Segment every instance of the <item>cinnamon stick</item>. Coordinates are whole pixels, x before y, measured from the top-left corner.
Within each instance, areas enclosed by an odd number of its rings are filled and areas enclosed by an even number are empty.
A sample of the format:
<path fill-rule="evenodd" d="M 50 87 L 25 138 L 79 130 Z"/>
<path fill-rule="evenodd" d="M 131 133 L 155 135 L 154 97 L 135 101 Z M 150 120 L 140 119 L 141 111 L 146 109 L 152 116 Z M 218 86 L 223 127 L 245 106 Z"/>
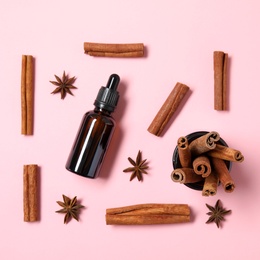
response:
<path fill-rule="evenodd" d="M 88 42 L 84 42 L 84 49 L 85 53 L 91 56 L 106 57 L 140 57 L 144 56 L 144 44 L 142 43 L 132 43 L 118 44 L 98 43 Z"/>
<path fill-rule="evenodd" d="M 198 182 L 203 180 L 203 179 L 201 175 L 197 175 L 194 171 L 194 169 L 190 168 L 178 168 L 174 170 L 173 170 L 171 174 L 171 178 L 174 182 L 185 183 L 193 183 Z"/>
<path fill-rule="evenodd" d="M 33 133 L 33 127 L 34 105 L 34 61 L 32 56 L 30 55 L 22 55 L 22 59 L 21 80 L 21 122 L 21 133 L 25 135 L 32 135 Z"/>
<path fill-rule="evenodd" d="M 21 132 L 22 134 L 26 134 L 27 132 L 27 113 L 26 96 L 26 73 L 27 61 L 27 57 L 26 55 L 22 55 L 22 61 L 21 78 Z"/>
<path fill-rule="evenodd" d="M 153 134 L 157 136 L 161 135 L 165 127 L 179 106 L 184 97 L 188 91 L 189 87 L 183 84 L 178 82 L 173 89 L 156 115 L 152 122 L 148 128 L 148 131 Z"/>
<path fill-rule="evenodd" d="M 137 215 L 144 214 L 142 215 L 155 214 L 155 215 L 162 214 L 185 215 L 190 215 L 190 210 L 187 204 L 162 204 L 152 203 L 148 203 L 146 204 L 139 204 L 121 207 L 115 208 L 110 208 L 106 210 L 106 214 L 116 214 L 133 215 Z"/>
<path fill-rule="evenodd" d="M 227 110 L 227 70 L 228 54 L 221 51 L 215 51 L 213 55 L 214 61 L 214 109 L 217 110 Z"/>
<path fill-rule="evenodd" d="M 244 161 L 244 157 L 240 151 L 223 145 L 217 144 L 215 148 L 216 149 L 210 150 L 212 151 L 207 152 L 207 154 L 213 157 L 214 157 L 225 160 L 236 162 L 242 162 Z"/>
<path fill-rule="evenodd" d="M 189 145 L 189 147 L 193 156 L 196 156 L 213 149 L 215 149 L 216 145 L 216 142 L 219 141 L 220 137 L 220 136 L 217 132 L 213 131 L 203 135 L 196 139 L 192 141 Z"/>
<path fill-rule="evenodd" d="M 225 191 L 229 193 L 234 191 L 235 187 L 235 184 L 229 172 L 225 162 L 222 159 L 211 157 L 212 166 L 218 177 Z"/>
<path fill-rule="evenodd" d="M 193 168 L 195 173 L 199 175 L 200 175 L 205 178 L 209 176 L 211 172 L 211 167 L 210 160 L 204 155 L 203 155 L 196 157 L 193 161 Z"/>
<path fill-rule="evenodd" d="M 190 207 L 186 204 L 153 204 L 141 204 L 135 205 L 116 208 L 111 208 L 106 210 L 106 225 L 140 225 L 163 224 L 169 224 L 186 222 L 190 222 Z"/>
<path fill-rule="evenodd" d="M 177 144 L 179 156 L 180 163 L 183 168 L 191 168 L 192 166 L 192 162 L 191 153 L 189 147 L 188 141 L 186 137 L 181 137 L 179 138 L 178 139 Z"/>
<path fill-rule="evenodd" d="M 214 171 L 211 171 L 210 175 L 206 177 L 204 183 L 202 193 L 203 196 L 211 196 L 216 195 L 217 191 L 217 187 L 218 185 L 219 179 L 217 175 Z"/>
<path fill-rule="evenodd" d="M 150 216 L 136 215 L 132 216 L 126 215 L 106 215 L 106 224 L 109 225 L 143 225 L 164 224 L 171 224 L 189 222 L 190 220 L 190 216 L 176 215 L 148 215 Z"/>
<path fill-rule="evenodd" d="M 34 164 L 30 164 L 32 165 L 24 165 L 23 170 L 23 196 L 24 216 L 24 221 L 26 222 L 30 222 L 37 221 L 38 219 L 38 197 L 37 199 L 38 194 L 38 190 L 37 183 L 38 175 L 37 170 L 38 172 L 38 166 Z"/>

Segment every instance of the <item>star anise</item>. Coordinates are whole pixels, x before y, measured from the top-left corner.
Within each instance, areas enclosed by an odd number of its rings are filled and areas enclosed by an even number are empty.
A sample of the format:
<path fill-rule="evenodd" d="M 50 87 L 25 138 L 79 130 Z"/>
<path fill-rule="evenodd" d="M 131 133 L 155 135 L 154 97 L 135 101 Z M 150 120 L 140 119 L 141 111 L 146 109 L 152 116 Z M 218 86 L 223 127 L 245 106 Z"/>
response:
<path fill-rule="evenodd" d="M 211 211 L 206 214 L 210 216 L 206 223 L 212 223 L 212 222 L 216 223 L 216 224 L 219 229 L 221 222 L 222 221 L 226 220 L 224 218 L 225 215 L 231 213 L 231 210 L 228 210 L 224 209 L 222 205 L 220 200 L 218 200 L 215 205 L 215 207 L 211 206 L 207 204 L 206 205 L 209 210 Z"/>
<path fill-rule="evenodd" d="M 143 178 L 142 174 L 148 174 L 145 170 L 149 168 L 146 161 L 148 159 L 142 160 L 142 155 L 140 149 L 137 155 L 136 160 L 135 162 L 132 158 L 128 157 L 128 161 L 134 166 L 132 167 L 130 167 L 123 170 L 123 172 L 132 172 L 130 179 L 131 182 L 136 176 L 139 182 L 143 180 Z"/>
<path fill-rule="evenodd" d="M 68 73 L 67 76 L 64 70 L 63 74 L 62 78 L 61 78 L 56 75 L 54 75 L 57 81 L 51 81 L 49 82 L 53 84 L 58 87 L 50 94 L 54 94 L 61 93 L 61 99 L 63 99 L 65 98 L 67 93 L 71 95 L 73 95 L 73 92 L 72 94 L 71 89 L 77 89 L 77 87 L 73 86 L 74 81 L 75 83 L 76 78 L 74 77 L 69 78 Z"/>
<path fill-rule="evenodd" d="M 58 213 L 64 213 L 65 215 L 64 220 L 64 224 L 66 224 L 73 218 L 79 221 L 79 217 L 78 216 L 81 208 L 84 208 L 84 206 L 77 203 L 77 198 L 76 196 L 72 199 L 64 195 L 62 195 L 63 197 L 63 201 L 65 202 L 57 201 L 57 203 L 63 208 L 55 212 Z"/>

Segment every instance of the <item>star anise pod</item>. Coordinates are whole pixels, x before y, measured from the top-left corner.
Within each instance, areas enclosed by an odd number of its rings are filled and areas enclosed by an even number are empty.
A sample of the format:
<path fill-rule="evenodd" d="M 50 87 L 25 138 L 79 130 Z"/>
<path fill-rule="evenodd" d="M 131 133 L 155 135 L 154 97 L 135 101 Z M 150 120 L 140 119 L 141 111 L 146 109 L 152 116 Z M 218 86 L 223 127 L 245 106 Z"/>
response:
<path fill-rule="evenodd" d="M 63 201 L 65 202 L 57 201 L 57 203 L 63 208 L 55 212 L 58 213 L 64 213 L 65 215 L 64 220 L 64 224 L 66 224 L 73 218 L 79 221 L 79 220 L 78 216 L 81 208 L 84 208 L 84 206 L 77 203 L 77 198 L 76 196 L 72 199 L 64 195 L 62 195 L 63 197 Z"/>
<path fill-rule="evenodd" d="M 76 78 L 74 77 L 69 78 L 68 73 L 67 76 L 64 70 L 63 74 L 62 78 L 61 78 L 56 75 L 54 75 L 57 81 L 49 81 L 56 86 L 56 89 L 50 94 L 54 94 L 61 93 L 61 99 L 63 99 L 65 98 L 67 93 L 71 95 L 73 95 L 73 92 L 72 94 L 71 89 L 77 89 L 77 87 L 73 86 L 74 81 L 75 83 Z"/>
<path fill-rule="evenodd" d="M 207 204 L 206 205 L 209 210 L 211 211 L 206 214 L 210 216 L 206 223 L 212 223 L 212 222 L 216 223 L 216 224 L 219 229 L 221 222 L 221 221 L 225 221 L 224 216 L 232 212 L 230 211 L 232 210 L 228 210 L 224 209 L 222 205 L 220 200 L 218 200 L 215 205 L 215 207 L 211 206 Z"/>
<path fill-rule="evenodd" d="M 128 157 L 128 161 L 134 166 L 132 167 L 130 167 L 123 170 L 123 172 L 132 172 L 130 179 L 131 182 L 136 176 L 139 182 L 143 180 L 143 178 L 142 174 L 148 174 L 145 170 L 149 168 L 146 161 L 148 159 L 142 160 L 142 155 L 140 149 L 137 155 L 136 160 L 135 162 L 132 158 Z"/>

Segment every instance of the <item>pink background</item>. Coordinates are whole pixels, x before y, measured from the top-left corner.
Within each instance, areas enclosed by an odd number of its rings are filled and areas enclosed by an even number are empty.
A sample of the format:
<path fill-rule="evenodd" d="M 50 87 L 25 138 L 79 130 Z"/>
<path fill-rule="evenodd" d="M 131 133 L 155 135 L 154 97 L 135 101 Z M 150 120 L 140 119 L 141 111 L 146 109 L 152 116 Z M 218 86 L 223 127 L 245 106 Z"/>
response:
<path fill-rule="evenodd" d="M 166 0 L 157 1 L 139 0 L 52 1 L 18 0 L 8 1 L 0 0 L 0 25 L 1 45 L 0 52 L 1 82 L 0 108 L 1 114 L 0 237 L 0 259 L 200 259 L 259 259 L 259 222 L 260 177 L 259 172 L 259 103 L 260 89 L 259 84 L 260 38 L 259 34 L 260 18 L 260 5 L 258 0 L 211 1 L 205 0 L 188 1 Z M 178 137 L 198 130 L 217 131 L 231 147 L 241 150 L 246 160 L 241 164 L 234 164 L 231 172 L 236 184 L 235 192 L 228 194 L 220 187 L 216 196 L 203 198 L 201 193 L 171 181 L 172 155 Z M 114 116 L 118 124 L 99 178 L 95 180 L 83 178 L 68 172 L 64 166 L 83 114 L 92 108 L 98 89 L 105 84 L 111 73 L 117 73 L 121 78 L 119 89 L 121 96 L 118 108 Z M 140 203 L 188 203 L 192 211 L 192 222 L 185 224 L 146 226 L 105 226 L 105 208 L 131 205 Z M 33 136 L 21 136 L 20 131 L 20 82 L 22 53 L 34 55 L 36 64 L 35 83 L 35 132 Z M 192 89 L 185 103 L 170 123 L 164 135 L 158 138 L 147 131 L 149 124 L 176 83 L 184 83 Z M 40 221 L 33 223 L 23 223 L 22 172 L 23 164 L 38 164 L 40 168 Z M 228 111 L 218 112 L 213 109 L 213 53 L 217 49 L 228 53 L 230 58 L 229 74 L 230 98 Z M 146 57 L 133 59 L 94 58 L 84 54 L 83 45 L 85 41 L 114 43 L 143 42 L 146 47 Z M 63 216 L 54 212 L 60 208 L 55 201 L 62 200 L 62 194 L 72 197 L 76 196 L 86 208 L 82 211 L 79 222 L 72 220 L 68 225 L 63 225 Z M 135 157 L 139 149 L 143 152 L 143 157 L 149 160 L 150 170 L 143 182 L 129 181 L 130 175 L 121 171 L 130 165 L 126 157 Z M 63 70 L 76 77 L 74 96 L 68 96 L 62 101 L 59 95 L 51 95 L 54 86 L 49 83 L 57 75 L 62 75 Z M 214 205 L 219 198 L 227 209 L 232 209 L 232 214 L 227 216 L 222 228 L 218 229 L 215 224 L 205 225 L 208 210 L 204 203 Z"/>

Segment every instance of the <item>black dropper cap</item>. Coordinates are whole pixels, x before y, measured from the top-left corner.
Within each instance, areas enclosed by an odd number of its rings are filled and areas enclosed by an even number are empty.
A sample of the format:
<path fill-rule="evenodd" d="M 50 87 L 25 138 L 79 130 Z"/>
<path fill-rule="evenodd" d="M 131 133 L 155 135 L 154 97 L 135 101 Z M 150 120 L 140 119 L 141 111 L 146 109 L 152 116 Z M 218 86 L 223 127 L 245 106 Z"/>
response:
<path fill-rule="evenodd" d="M 119 93 L 117 90 L 118 85 L 120 81 L 120 77 L 116 74 L 112 74 L 109 78 L 106 87 L 104 87 L 102 86 L 99 91 L 96 99 L 94 103 L 94 106 L 104 109 L 110 112 L 112 112 L 116 109 L 115 108 L 117 105 L 119 97 Z"/>

